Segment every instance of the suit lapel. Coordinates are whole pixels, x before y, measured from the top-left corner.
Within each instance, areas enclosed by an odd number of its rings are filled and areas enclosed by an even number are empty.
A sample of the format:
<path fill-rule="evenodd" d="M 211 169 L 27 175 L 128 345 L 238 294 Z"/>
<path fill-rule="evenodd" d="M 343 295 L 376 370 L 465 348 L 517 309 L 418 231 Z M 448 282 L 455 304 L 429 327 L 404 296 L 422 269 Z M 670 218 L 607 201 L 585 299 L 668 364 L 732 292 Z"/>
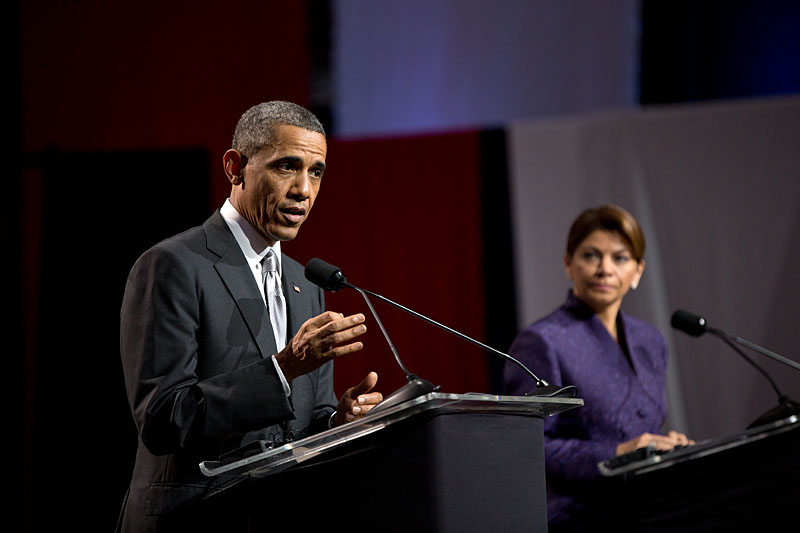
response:
<path fill-rule="evenodd" d="M 639 330 L 632 325 L 624 313 L 620 313 L 622 326 L 623 327 L 634 376 L 633 377 L 634 386 L 645 396 L 649 398 L 658 405 L 659 400 L 651 394 L 652 392 L 648 386 L 653 375 L 652 368 L 645 360 L 649 351 L 646 347 L 642 346 L 642 341 L 638 336 Z"/>
<path fill-rule="evenodd" d="M 287 306 L 287 333 L 290 338 L 296 333 L 305 321 L 311 316 L 312 312 L 308 304 L 308 300 L 309 294 L 303 294 L 309 290 L 305 279 L 303 270 L 301 266 L 286 256 L 282 254 L 282 286 Z"/>
<path fill-rule="evenodd" d="M 251 270 L 233 236 L 223 219 L 218 210 L 204 225 L 209 250 L 220 256 L 214 267 L 233 299 L 234 303 L 239 310 L 258 349 L 262 358 L 269 357 L 277 352 L 268 312 L 252 274 Z"/>

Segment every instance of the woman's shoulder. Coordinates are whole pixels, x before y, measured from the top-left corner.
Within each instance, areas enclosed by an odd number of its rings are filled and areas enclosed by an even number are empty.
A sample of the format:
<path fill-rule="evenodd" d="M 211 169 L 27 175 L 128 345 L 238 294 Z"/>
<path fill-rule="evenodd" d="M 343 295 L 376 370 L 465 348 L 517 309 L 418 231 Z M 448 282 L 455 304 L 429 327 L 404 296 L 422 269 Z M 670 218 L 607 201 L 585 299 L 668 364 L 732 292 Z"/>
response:
<path fill-rule="evenodd" d="M 640 334 L 646 334 L 661 337 L 663 336 L 659 329 L 645 320 L 635 316 L 620 311 L 620 313 L 622 320 L 627 332 L 637 332 Z"/>
<path fill-rule="evenodd" d="M 569 310 L 562 306 L 535 321 L 527 326 L 520 334 L 520 336 L 535 337 L 546 339 L 561 337 L 570 330 L 580 327 L 581 321 L 574 316 Z"/>

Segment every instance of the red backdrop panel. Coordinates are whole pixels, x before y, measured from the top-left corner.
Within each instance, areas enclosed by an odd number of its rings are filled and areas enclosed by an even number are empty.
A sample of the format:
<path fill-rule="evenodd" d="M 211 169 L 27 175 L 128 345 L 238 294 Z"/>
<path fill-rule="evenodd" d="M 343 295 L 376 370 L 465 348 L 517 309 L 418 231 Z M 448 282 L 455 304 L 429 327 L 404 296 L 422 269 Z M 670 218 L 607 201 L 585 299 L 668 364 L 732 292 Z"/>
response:
<path fill-rule="evenodd" d="M 483 281 L 479 157 L 479 143 L 477 131 L 418 137 L 329 142 L 327 171 L 313 212 L 296 241 L 285 244 L 284 251 L 303 263 L 316 256 L 340 267 L 351 283 L 377 293 L 483 342 L 485 333 L 484 285 Z M 452 393 L 488 392 L 487 356 L 482 349 L 375 299 L 375 306 L 408 370 Z M 365 350 L 337 361 L 336 388 L 339 394 L 373 369 L 379 372 L 379 387 L 385 394 L 404 384 L 404 377 L 361 295 L 350 289 L 327 295 L 327 308 L 347 314 L 361 311 L 368 317 Z"/>
<path fill-rule="evenodd" d="M 308 106 L 309 88 L 308 1 L 284 2 L 243 1 L 230 6 L 214 2 L 173 3 L 150 0 L 109 2 L 101 0 L 86 0 L 80 3 L 34 0 L 21 3 L 22 42 L 23 140 L 25 151 L 36 153 L 49 145 L 67 151 L 208 147 L 214 176 L 211 183 L 212 198 L 226 198 L 229 187 L 222 173 L 221 156 L 230 145 L 236 121 L 248 107 L 264 101 L 280 99 Z"/>

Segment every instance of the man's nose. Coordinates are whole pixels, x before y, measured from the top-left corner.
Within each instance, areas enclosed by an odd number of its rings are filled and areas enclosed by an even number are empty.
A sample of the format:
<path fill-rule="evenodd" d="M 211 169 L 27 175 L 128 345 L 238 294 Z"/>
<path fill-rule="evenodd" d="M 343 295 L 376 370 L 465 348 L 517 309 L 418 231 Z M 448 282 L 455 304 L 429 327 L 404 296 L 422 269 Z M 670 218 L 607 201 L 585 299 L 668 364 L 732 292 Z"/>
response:
<path fill-rule="evenodd" d="M 295 199 L 303 200 L 311 196 L 311 185 L 310 178 L 306 172 L 298 172 L 296 175 L 289 192 L 289 196 Z"/>

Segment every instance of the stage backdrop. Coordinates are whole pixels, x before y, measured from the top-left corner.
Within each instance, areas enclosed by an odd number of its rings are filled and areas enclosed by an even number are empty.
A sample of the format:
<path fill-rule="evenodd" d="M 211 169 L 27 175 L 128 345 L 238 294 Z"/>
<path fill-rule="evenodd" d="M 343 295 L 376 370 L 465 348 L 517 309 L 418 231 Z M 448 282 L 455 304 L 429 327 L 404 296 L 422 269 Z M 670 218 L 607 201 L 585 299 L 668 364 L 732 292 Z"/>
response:
<path fill-rule="evenodd" d="M 461 128 L 504 126 L 508 121 L 637 105 L 637 60 L 640 18 L 638 0 L 547 2 L 523 0 L 484 1 L 476 0 L 411 0 L 400 2 L 389 0 L 333 0 L 332 9 L 331 91 L 337 135 L 348 136 L 446 131 Z"/>
<path fill-rule="evenodd" d="M 519 329 L 561 304 L 568 288 L 562 261 L 569 224 L 582 209 L 611 201 L 629 209 L 643 226 L 647 241 L 646 268 L 639 290 L 627 297 L 622 308 L 651 322 L 665 334 L 670 349 L 669 424 L 698 438 L 720 437 L 740 432 L 754 419 L 777 404 L 777 397 L 768 381 L 718 338 L 691 338 L 670 328 L 671 313 L 679 308 L 702 314 L 712 325 L 798 361 L 796 307 L 800 297 L 800 149 L 800 98 L 784 98 L 651 108 L 643 111 L 599 113 L 549 121 L 518 123 L 510 127 L 510 168 L 519 304 Z M 800 401 L 800 372 L 749 351 L 751 358 L 766 369 L 784 393 Z"/>

